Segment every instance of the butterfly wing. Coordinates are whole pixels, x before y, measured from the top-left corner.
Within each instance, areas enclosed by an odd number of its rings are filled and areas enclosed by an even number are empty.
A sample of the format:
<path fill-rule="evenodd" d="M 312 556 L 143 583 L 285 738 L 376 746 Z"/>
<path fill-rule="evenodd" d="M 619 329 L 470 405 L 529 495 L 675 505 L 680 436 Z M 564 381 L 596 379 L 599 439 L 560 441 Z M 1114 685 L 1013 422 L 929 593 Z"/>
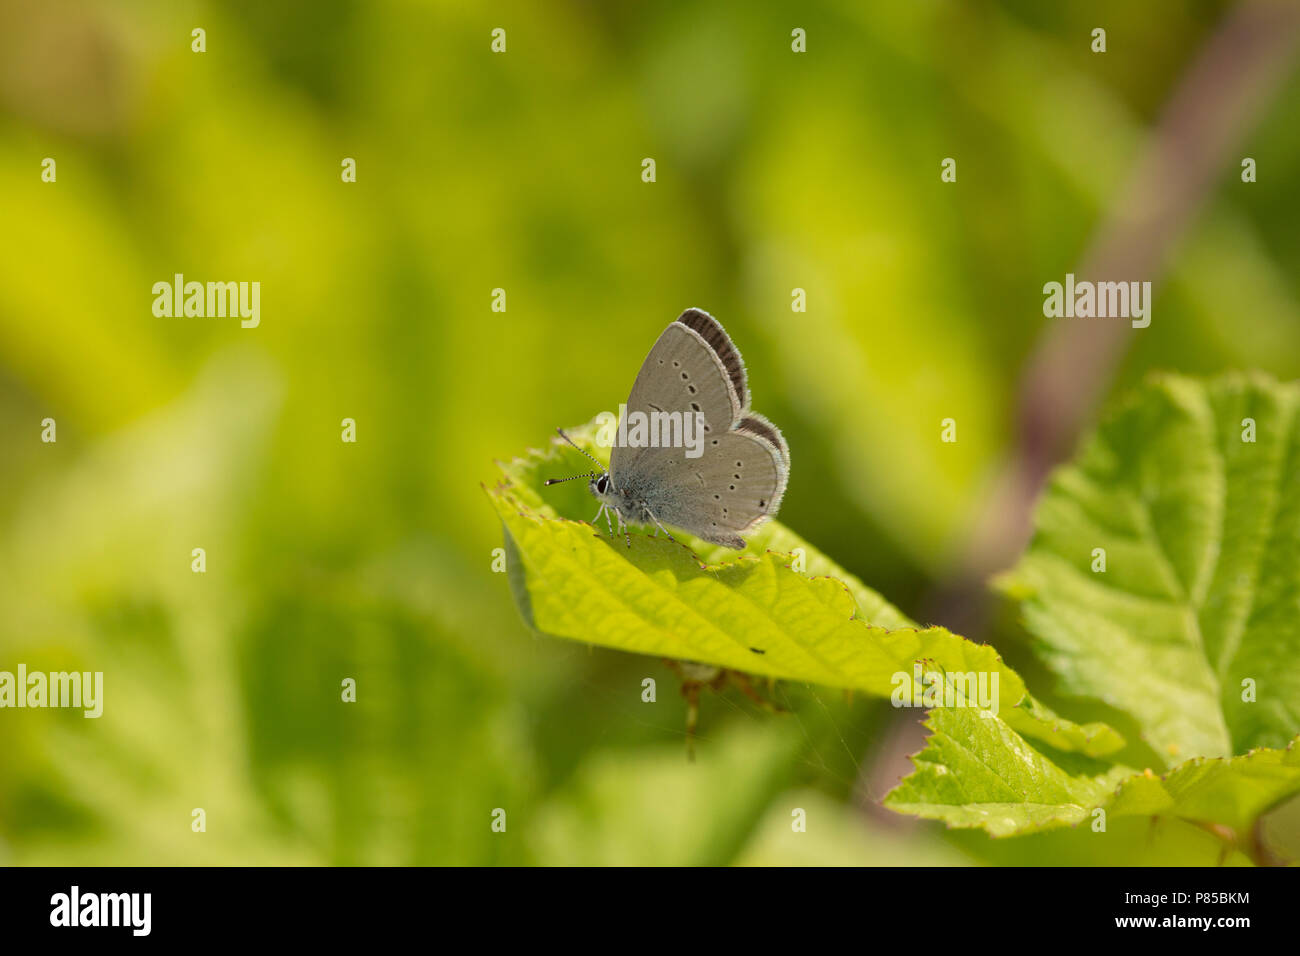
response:
<path fill-rule="evenodd" d="M 706 441 L 704 455 L 671 468 L 681 483 L 659 481 L 654 486 L 662 490 L 657 499 L 648 500 L 648 506 L 662 523 L 682 528 L 710 542 L 736 548 L 745 547 L 743 535 L 750 532 L 778 510 L 787 485 L 790 463 L 788 447 L 778 429 L 760 415 L 750 412 L 725 434 Z"/>
<path fill-rule="evenodd" d="M 680 413 L 683 417 L 703 413 L 706 439 L 727 432 L 747 405 L 748 397 L 743 362 L 720 324 L 701 310 L 689 309 L 666 328 L 649 352 L 635 380 L 627 402 L 627 415 L 639 412 L 648 417 L 655 412 Z M 611 453 L 610 470 L 617 485 L 621 474 L 635 473 L 643 467 L 642 458 L 657 458 L 668 455 L 683 457 L 683 448 L 626 447 L 616 444 Z"/>
<path fill-rule="evenodd" d="M 684 529 L 713 543 L 741 549 L 745 544 L 742 536 L 778 509 L 789 474 L 789 450 L 778 429 L 760 415 L 748 411 L 749 396 L 743 359 L 720 324 L 705 312 L 690 308 L 665 330 L 644 361 L 627 402 L 627 413 L 677 412 L 704 415 L 703 453 L 697 458 L 686 457 L 684 448 L 614 447 L 611 457 L 611 474 L 615 485 L 646 505 L 660 523 Z"/>

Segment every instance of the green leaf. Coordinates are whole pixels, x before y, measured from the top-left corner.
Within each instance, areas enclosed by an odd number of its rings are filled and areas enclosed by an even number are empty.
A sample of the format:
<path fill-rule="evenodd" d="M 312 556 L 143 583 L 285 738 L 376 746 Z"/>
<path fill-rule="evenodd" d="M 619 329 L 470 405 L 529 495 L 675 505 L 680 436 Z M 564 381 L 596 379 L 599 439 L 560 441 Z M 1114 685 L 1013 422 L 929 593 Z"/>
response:
<path fill-rule="evenodd" d="M 893 809 L 1003 836 L 1081 823 L 1099 806 L 1113 816 L 1166 816 L 1241 831 L 1281 800 L 1300 791 L 1300 762 L 1295 749 L 1259 749 L 1233 759 L 1206 759 L 1264 743 L 1285 746 L 1300 724 L 1300 602 L 1300 506 L 1285 492 L 1300 481 L 1296 410 L 1300 392 L 1256 376 L 1230 376 L 1205 384 L 1178 377 L 1155 378 L 1119 407 L 1085 443 L 1076 461 L 1056 473 L 1038 509 L 1036 535 L 1024 559 L 999 584 L 1022 601 L 1025 618 L 1049 666 L 1061 674 L 1066 691 L 1097 697 L 1133 715 L 1160 756 L 1193 756 L 1163 777 L 1044 751 L 1001 720 L 958 709 L 935 710 L 929 718 L 931 736 L 912 773 L 885 800 Z M 1256 688 L 1258 703 L 1242 701 L 1243 683 Z"/>
<path fill-rule="evenodd" d="M 1063 825 L 1076 825 L 1109 799 L 1120 779 L 1134 775 L 1131 769 L 1116 766 L 1097 773 L 1070 773 L 1034 748 L 1002 720 L 967 708 L 932 709 L 925 725 L 932 731 L 924 750 L 912 758 L 916 769 L 885 797 L 884 805 L 899 812 L 944 821 L 953 828 L 982 828 L 995 837 L 1021 834 Z"/>
<path fill-rule="evenodd" d="M 526 622 L 544 633 L 639 653 L 698 662 L 764 676 L 810 682 L 890 697 L 897 673 L 912 674 L 915 662 L 926 661 L 926 670 L 997 675 L 996 708 L 1012 728 L 1062 749 L 1102 755 L 1122 747 L 1123 739 L 1105 724 L 1076 725 L 1055 715 L 1028 695 L 1023 681 L 990 646 L 974 644 L 940 627 L 918 628 L 880 596 L 784 527 L 771 521 L 753 536 L 743 554 L 685 539 L 690 546 L 634 533 L 630 544 L 584 523 L 556 517 L 540 491 L 542 475 L 566 475 L 584 467 L 565 468 L 558 445 L 503 466 L 507 480 L 488 492 L 505 528 L 510 583 Z M 584 488 L 555 485 L 555 499 L 575 510 L 591 503 Z M 589 428 L 574 431 L 571 437 L 598 453 Z"/>
<path fill-rule="evenodd" d="M 1153 379 L 1114 412 L 1084 444 L 1076 459 L 1055 474 L 1037 511 L 1035 539 L 1018 566 L 999 583 L 1022 602 L 1023 619 L 1067 693 L 1095 697 L 1134 716 L 1148 742 L 1168 764 L 1194 756 L 1223 756 L 1262 746 L 1283 747 L 1300 726 L 1300 499 L 1300 388 L 1255 375 L 1231 375 L 1206 384 L 1173 375 Z M 1105 572 L 1093 571 L 1096 549 L 1105 549 Z"/>
<path fill-rule="evenodd" d="M 913 758 L 916 769 L 885 797 L 885 805 L 900 812 L 943 821 L 953 828 L 981 828 L 997 838 L 1087 822 L 1098 807 L 1112 816 L 1175 817 L 1205 825 L 1216 824 L 1243 833 L 1267 810 L 1300 791 L 1300 750 L 1293 744 L 1285 750 L 1260 750 L 1232 759 L 1195 758 L 1162 777 L 1120 766 L 1078 768 L 1074 773 L 1045 755 L 996 718 L 982 716 L 972 709 L 934 709 L 926 723 L 932 733 L 924 750 Z"/>
<path fill-rule="evenodd" d="M 1125 780 L 1115 797 L 1111 810 L 1112 815 L 1171 815 L 1190 820 L 1214 822 L 1241 832 L 1249 829 L 1260 815 L 1300 790 L 1300 750 L 1294 739 L 1285 750 L 1258 749 L 1236 758 L 1193 758 L 1162 777 L 1147 773 Z"/>

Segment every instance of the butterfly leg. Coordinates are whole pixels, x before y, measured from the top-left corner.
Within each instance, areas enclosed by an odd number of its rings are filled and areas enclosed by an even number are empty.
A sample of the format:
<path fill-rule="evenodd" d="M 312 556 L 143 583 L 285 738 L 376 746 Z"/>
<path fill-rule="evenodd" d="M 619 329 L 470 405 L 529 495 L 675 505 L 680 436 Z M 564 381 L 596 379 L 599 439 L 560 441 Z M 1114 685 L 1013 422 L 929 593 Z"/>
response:
<path fill-rule="evenodd" d="M 614 533 L 612 521 L 610 516 L 611 508 L 603 502 L 592 520 L 593 525 L 597 524 L 602 514 L 605 515 L 610 536 L 612 537 Z"/>
<path fill-rule="evenodd" d="M 643 504 L 642 506 L 645 512 L 651 519 L 654 523 L 656 527 L 656 531 L 654 536 L 657 536 L 658 531 L 662 530 L 670 542 L 677 543 L 670 532 L 666 529 L 649 508 Z"/>

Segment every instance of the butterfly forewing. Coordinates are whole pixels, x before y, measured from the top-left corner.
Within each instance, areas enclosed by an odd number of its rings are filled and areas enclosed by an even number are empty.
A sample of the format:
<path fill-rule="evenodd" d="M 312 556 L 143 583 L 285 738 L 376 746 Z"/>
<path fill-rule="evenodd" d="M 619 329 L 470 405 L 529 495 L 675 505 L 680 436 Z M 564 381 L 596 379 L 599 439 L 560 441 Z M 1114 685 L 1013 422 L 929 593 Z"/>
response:
<path fill-rule="evenodd" d="M 710 315 L 698 309 L 686 309 L 677 319 L 676 323 L 686 326 L 698 334 L 713 351 L 725 369 L 742 411 L 749 408 L 749 397 L 745 367 L 739 352 L 719 322 Z"/>
<path fill-rule="evenodd" d="M 709 438 L 726 432 L 739 417 L 743 407 L 726 365 L 705 338 L 685 323 L 673 322 L 661 335 L 646 358 L 629 394 L 626 412 L 629 418 L 640 412 L 648 421 L 656 413 L 677 413 L 681 420 L 698 412 L 703 413 L 705 446 Z M 624 447 L 616 444 L 611 454 L 611 471 L 617 482 L 620 472 L 640 470 L 644 465 L 643 458 L 669 455 L 684 458 L 684 447 Z"/>

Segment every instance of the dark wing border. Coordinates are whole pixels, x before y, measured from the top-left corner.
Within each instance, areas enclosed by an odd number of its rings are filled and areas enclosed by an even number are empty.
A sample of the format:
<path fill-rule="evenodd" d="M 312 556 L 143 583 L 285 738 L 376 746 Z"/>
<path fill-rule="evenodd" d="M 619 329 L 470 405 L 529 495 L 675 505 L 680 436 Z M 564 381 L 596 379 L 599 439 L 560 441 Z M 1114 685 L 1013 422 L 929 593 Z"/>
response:
<path fill-rule="evenodd" d="M 744 363 L 738 351 L 720 323 L 709 314 L 697 308 L 688 308 L 675 320 L 698 334 L 711 347 L 723 366 L 730 380 L 739 402 L 742 413 L 748 410 L 750 400 Z"/>

